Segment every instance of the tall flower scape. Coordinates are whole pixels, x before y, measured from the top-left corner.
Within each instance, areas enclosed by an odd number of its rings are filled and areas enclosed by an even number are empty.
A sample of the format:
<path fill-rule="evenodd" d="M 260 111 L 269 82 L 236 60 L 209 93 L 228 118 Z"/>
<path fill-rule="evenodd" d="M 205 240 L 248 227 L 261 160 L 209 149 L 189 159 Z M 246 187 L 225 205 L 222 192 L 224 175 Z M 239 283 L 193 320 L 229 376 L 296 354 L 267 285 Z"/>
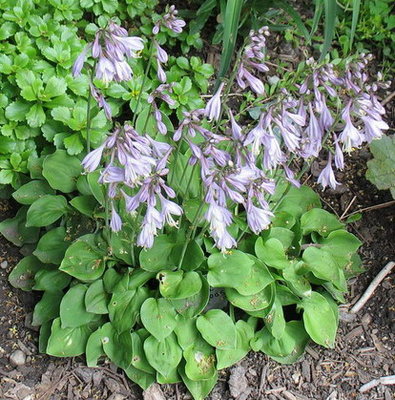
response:
<path fill-rule="evenodd" d="M 249 88 L 258 96 L 254 105 L 262 110 L 257 123 L 249 121 L 245 115 L 234 115 L 228 104 L 229 92 L 234 82 L 221 83 L 218 90 L 207 103 L 206 108 L 188 111 L 173 135 L 169 134 L 157 101 L 173 106 L 175 102 L 172 98 L 172 84 L 166 84 L 166 74 L 163 68 L 168 59 L 168 54 L 154 38 L 154 55 L 159 85 L 149 96 L 150 109 L 157 126 L 157 132 L 138 133 L 130 123 L 117 127 L 102 145 L 87 155 L 82 163 L 88 173 L 102 167 L 100 183 L 108 185 L 107 193 L 111 210 L 111 229 L 116 232 L 122 229 L 122 221 L 118 209 L 123 207 L 131 216 L 139 215 L 137 245 L 147 248 L 152 247 L 156 235 L 167 226 L 177 226 L 177 220 L 183 213 L 177 181 L 169 179 L 177 168 L 178 153 L 190 154 L 188 164 L 200 173 L 200 198 L 205 206 L 197 210 L 206 221 L 209 234 L 222 252 L 237 246 L 237 239 L 231 235 L 229 228 L 234 222 L 235 213 L 245 216 L 248 227 L 254 234 L 258 234 L 269 226 L 273 214 L 270 208 L 270 198 L 275 193 L 278 177 L 283 176 L 293 185 L 298 186 L 297 172 L 292 170 L 292 161 L 303 158 L 307 163 L 323 151 L 327 152 L 327 164 L 318 177 L 318 183 L 335 188 L 338 184 L 333 169 L 344 169 L 344 154 L 381 136 L 388 126 L 383 120 L 384 111 L 375 94 L 378 88 L 386 86 L 384 82 L 369 83 L 367 68 L 371 56 L 362 54 L 357 61 L 347 62 L 342 71 L 331 64 L 319 65 L 312 58 L 307 61 L 309 73 L 298 83 L 299 90 L 291 93 L 284 89 L 270 103 L 266 102 L 264 81 L 269 69 L 266 63 L 266 38 L 269 34 L 268 27 L 263 27 L 257 32 L 250 32 L 250 40 L 237 67 L 236 84 L 242 92 Z M 78 76 L 89 51 L 95 61 L 95 76 L 106 83 L 130 79 L 132 71 L 126 60 L 144 48 L 141 38 L 127 36 L 127 31 L 111 21 L 107 28 L 98 31 L 93 42 L 87 46 L 75 62 L 72 73 Z M 162 25 L 179 34 L 185 25 L 172 5 L 162 20 L 158 21 L 153 30 L 154 37 Z M 92 85 L 93 96 L 109 117 L 111 112 L 102 94 Z"/>

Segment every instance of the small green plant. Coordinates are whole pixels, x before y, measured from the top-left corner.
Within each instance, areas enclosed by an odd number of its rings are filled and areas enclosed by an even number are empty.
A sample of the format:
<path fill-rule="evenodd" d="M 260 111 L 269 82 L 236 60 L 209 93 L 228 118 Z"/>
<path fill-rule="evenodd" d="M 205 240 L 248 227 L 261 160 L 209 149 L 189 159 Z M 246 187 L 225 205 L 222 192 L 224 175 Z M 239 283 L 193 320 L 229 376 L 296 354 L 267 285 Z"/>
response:
<path fill-rule="evenodd" d="M 376 186 L 380 190 L 390 190 L 393 198 L 395 198 L 395 136 L 383 136 L 381 139 L 373 141 L 370 145 L 370 150 L 374 158 L 367 163 L 368 167 L 366 174 L 366 178 Z"/>

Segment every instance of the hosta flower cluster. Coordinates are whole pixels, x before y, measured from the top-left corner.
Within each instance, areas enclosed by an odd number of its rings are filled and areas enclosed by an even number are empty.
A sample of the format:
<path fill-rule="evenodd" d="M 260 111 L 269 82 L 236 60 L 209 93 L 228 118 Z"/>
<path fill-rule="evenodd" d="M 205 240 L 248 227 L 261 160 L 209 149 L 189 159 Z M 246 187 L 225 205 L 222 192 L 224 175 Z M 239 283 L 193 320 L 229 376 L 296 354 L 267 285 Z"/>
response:
<path fill-rule="evenodd" d="M 323 155 L 329 160 L 317 180 L 325 187 L 337 185 L 332 163 L 341 170 L 351 149 L 381 136 L 388 127 L 376 91 L 386 83 L 372 82 L 367 73 L 369 56 L 345 60 L 336 65 L 308 60 L 302 69 L 277 89 L 269 84 L 273 69 L 267 59 L 268 27 L 252 32 L 234 65 L 230 78 L 216 83 L 215 94 L 205 95 L 214 68 L 196 57 L 174 56 L 174 43 L 187 35 L 191 43 L 193 36 L 174 6 L 167 6 L 162 14 L 156 14 L 150 1 L 136 9 L 130 2 L 115 2 L 121 14 L 127 13 L 137 25 L 121 24 L 109 2 L 80 1 L 90 15 L 100 15 L 95 23 L 84 26 L 88 44 L 77 38 L 77 30 L 58 21 L 72 21 L 83 16 L 78 7 L 26 6 L 33 16 L 22 23 L 24 34 L 15 34 L 18 51 L 41 52 L 49 59 L 32 65 L 29 71 L 20 68 L 23 57 L 0 56 L 0 68 L 7 70 L 7 81 L 1 83 L 7 96 L 5 112 L 0 114 L 2 129 L 0 182 L 14 185 L 13 198 L 21 205 L 16 216 L 0 223 L 0 233 L 22 249 L 25 256 L 10 273 L 10 283 L 22 289 L 44 292 L 34 310 L 32 324 L 40 327 L 40 351 L 59 357 L 74 357 L 85 353 L 88 366 L 95 367 L 106 357 L 144 390 L 154 382 L 169 383 L 184 382 L 195 399 L 204 400 L 217 381 L 218 371 L 240 361 L 250 350 L 261 351 L 281 363 L 295 363 L 310 340 L 328 348 L 334 345 L 338 321 L 337 302 L 343 302 L 348 278 L 360 272 L 361 260 L 356 253 L 361 244 L 334 215 L 322 209 L 318 195 L 299 181 L 313 159 Z M 26 126 L 37 129 L 31 136 L 23 137 Z M 14 44 L 10 41 L 4 48 L 11 55 Z M 57 30 L 62 32 L 61 37 L 45 34 Z M 13 32 L 15 22 L 3 29 Z"/>
<path fill-rule="evenodd" d="M 267 228 L 273 216 L 268 201 L 276 189 L 275 179 L 284 171 L 285 178 L 296 186 L 300 186 L 290 165 L 292 160 L 300 158 L 308 161 L 318 156 L 324 148 L 327 152 L 327 164 L 318 178 L 323 187 L 330 186 L 334 189 L 338 185 L 332 167 L 333 160 L 338 169 L 344 169 L 344 152 L 349 152 L 354 148 L 381 136 L 388 126 L 382 119 L 384 111 L 375 94 L 376 89 L 385 85 L 380 83 L 369 84 L 366 70 L 370 56 L 362 55 L 360 59 L 345 64 L 341 71 L 330 64 L 318 65 L 311 58 L 307 63 L 308 67 L 306 77 L 299 83 L 299 90 L 293 93 L 283 89 L 272 104 L 267 106 L 262 102 L 262 110 L 258 121 L 255 125 L 249 121 L 244 126 L 237 122 L 227 102 L 227 94 L 233 83 L 221 83 L 218 90 L 203 108 L 186 112 L 173 136 L 166 139 L 168 146 L 162 143 L 164 156 L 160 161 L 161 169 L 154 168 L 155 161 L 146 157 L 151 152 L 141 146 L 129 160 L 122 148 L 111 155 L 110 166 L 115 161 L 120 167 L 118 176 L 107 177 L 114 167 L 107 166 L 102 174 L 101 183 L 110 183 L 108 193 L 110 198 L 115 198 L 114 183 L 123 184 L 130 188 L 141 187 L 140 192 L 132 197 L 124 194 L 126 212 L 135 212 L 140 205 L 145 216 L 140 226 L 141 232 L 137 241 L 139 246 L 152 247 L 155 235 L 164 227 L 164 220 L 170 203 L 173 215 L 182 215 L 181 204 L 164 202 L 162 193 L 163 189 L 172 199 L 176 196 L 175 189 L 165 185 L 162 177 L 159 182 L 155 175 L 165 177 L 168 173 L 168 164 L 177 159 L 185 143 L 189 156 L 188 164 L 200 173 L 200 196 L 206 207 L 204 218 L 207 222 L 209 232 L 217 247 L 223 251 L 237 246 L 236 238 L 228 231 L 234 220 L 234 210 L 242 212 L 251 231 L 257 235 Z M 247 83 L 256 94 L 263 95 L 265 91 L 263 80 L 251 74 L 250 69 L 266 74 L 269 70 L 265 63 L 266 39 L 270 31 L 265 27 L 257 32 L 252 32 L 240 63 L 237 67 L 237 83 L 242 90 L 246 89 Z M 162 84 L 153 91 L 148 100 L 159 132 L 164 135 L 168 133 L 155 100 L 160 99 L 171 106 L 175 104 L 171 101 L 172 85 Z M 82 164 L 88 165 L 87 171 L 91 172 L 98 167 L 102 151 L 115 136 L 120 137 L 118 129 L 101 147 L 88 155 Z M 117 232 L 120 228 L 120 218 L 112 204 L 112 224 Z M 165 61 L 165 51 L 156 45 L 157 58 Z M 131 127 L 125 126 L 121 135 L 126 140 Z M 149 140 L 158 148 L 158 143 L 147 137 L 141 137 L 141 141 Z M 141 193 L 150 193 L 150 199 L 147 204 L 148 195 L 141 197 Z"/>

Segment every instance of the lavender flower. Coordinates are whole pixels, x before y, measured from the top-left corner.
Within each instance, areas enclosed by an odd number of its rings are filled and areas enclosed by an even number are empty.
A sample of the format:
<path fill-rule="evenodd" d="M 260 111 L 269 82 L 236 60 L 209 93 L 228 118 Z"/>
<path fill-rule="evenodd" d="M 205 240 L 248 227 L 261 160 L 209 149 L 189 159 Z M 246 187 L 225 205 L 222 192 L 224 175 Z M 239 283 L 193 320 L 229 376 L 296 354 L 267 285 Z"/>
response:
<path fill-rule="evenodd" d="M 113 232 L 117 232 L 121 230 L 122 228 L 122 221 L 119 215 L 116 211 L 114 206 L 112 203 L 112 209 L 110 227 Z"/>
<path fill-rule="evenodd" d="M 253 71 L 266 72 L 270 69 L 265 65 L 264 61 L 266 50 L 266 38 L 269 34 L 268 27 L 262 27 L 258 32 L 250 31 L 250 43 L 244 50 L 241 63 L 236 76 L 238 85 L 241 89 L 245 89 L 248 85 L 257 95 L 262 95 L 266 92 L 262 81 L 253 75 Z"/>
<path fill-rule="evenodd" d="M 333 154 L 329 153 L 326 167 L 322 170 L 317 180 L 317 182 L 321 184 L 324 190 L 329 185 L 332 189 L 336 189 L 337 185 L 341 185 L 336 181 L 335 176 L 332 167 L 332 155 Z"/>
<path fill-rule="evenodd" d="M 96 65 L 95 72 L 96 78 L 102 80 L 106 83 L 113 81 L 123 81 L 130 80 L 132 75 L 132 71 L 129 65 L 126 61 L 126 58 L 133 57 L 137 57 L 137 52 L 141 51 L 144 47 L 142 38 L 136 37 L 128 37 L 125 29 L 111 21 L 106 28 L 98 30 L 95 35 L 94 41 L 86 46 L 82 52 L 77 58 L 73 67 L 73 76 L 78 76 L 81 72 L 88 50 L 92 49 L 92 57 L 98 60 Z"/>
<path fill-rule="evenodd" d="M 100 91 L 92 84 L 90 84 L 90 88 L 92 97 L 95 99 L 99 107 L 103 109 L 105 114 L 106 118 L 111 121 L 112 119 L 112 113 L 110 105 L 109 105 Z"/>
<path fill-rule="evenodd" d="M 205 114 L 211 122 L 213 120 L 218 121 L 221 113 L 221 94 L 224 86 L 224 82 L 222 82 L 219 87 L 217 91 L 213 96 L 208 102 L 205 109 Z"/>
<path fill-rule="evenodd" d="M 168 9 L 167 13 L 163 16 L 163 18 L 156 22 L 152 31 L 153 34 L 156 35 L 158 34 L 160 30 L 160 26 L 163 25 L 174 32 L 178 34 L 182 32 L 183 28 L 186 24 L 183 20 L 178 18 L 177 15 L 178 15 L 178 11 L 176 10 L 174 5 L 173 5 L 168 8 Z"/>
<path fill-rule="evenodd" d="M 274 214 L 268 210 L 263 209 L 255 206 L 251 201 L 249 201 L 246 208 L 247 216 L 247 221 L 248 225 L 253 232 L 258 235 L 262 231 L 268 227 Z"/>

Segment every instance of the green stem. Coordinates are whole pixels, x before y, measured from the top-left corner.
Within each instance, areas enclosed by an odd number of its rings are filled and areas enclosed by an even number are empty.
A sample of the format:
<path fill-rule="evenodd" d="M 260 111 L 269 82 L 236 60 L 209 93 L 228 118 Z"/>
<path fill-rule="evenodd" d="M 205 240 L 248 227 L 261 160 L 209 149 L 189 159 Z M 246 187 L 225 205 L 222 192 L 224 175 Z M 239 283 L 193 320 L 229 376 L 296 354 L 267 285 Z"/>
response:
<path fill-rule="evenodd" d="M 90 138 L 91 118 L 91 102 L 92 96 L 90 88 L 88 90 L 87 109 L 87 118 L 86 131 L 87 151 L 89 154 L 91 146 L 90 145 Z"/>
<path fill-rule="evenodd" d="M 132 123 L 134 127 L 137 118 L 137 114 L 140 103 L 142 96 L 143 89 L 149 74 L 152 62 L 153 54 L 154 41 L 152 39 L 149 51 L 149 57 L 148 61 L 143 78 L 143 79 L 139 93 L 137 100 L 136 106 L 134 112 L 133 120 Z"/>
<path fill-rule="evenodd" d="M 183 246 L 179 263 L 177 269 L 181 269 L 182 264 L 184 259 L 187 248 L 190 243 L 192 237 L 195 233 L 197 228 L 197 223 L 200 216 L 200 214 L 206 202 L 202 201 L 201 202 L 194 218 L 187 237 L 185 241 Z"/>

